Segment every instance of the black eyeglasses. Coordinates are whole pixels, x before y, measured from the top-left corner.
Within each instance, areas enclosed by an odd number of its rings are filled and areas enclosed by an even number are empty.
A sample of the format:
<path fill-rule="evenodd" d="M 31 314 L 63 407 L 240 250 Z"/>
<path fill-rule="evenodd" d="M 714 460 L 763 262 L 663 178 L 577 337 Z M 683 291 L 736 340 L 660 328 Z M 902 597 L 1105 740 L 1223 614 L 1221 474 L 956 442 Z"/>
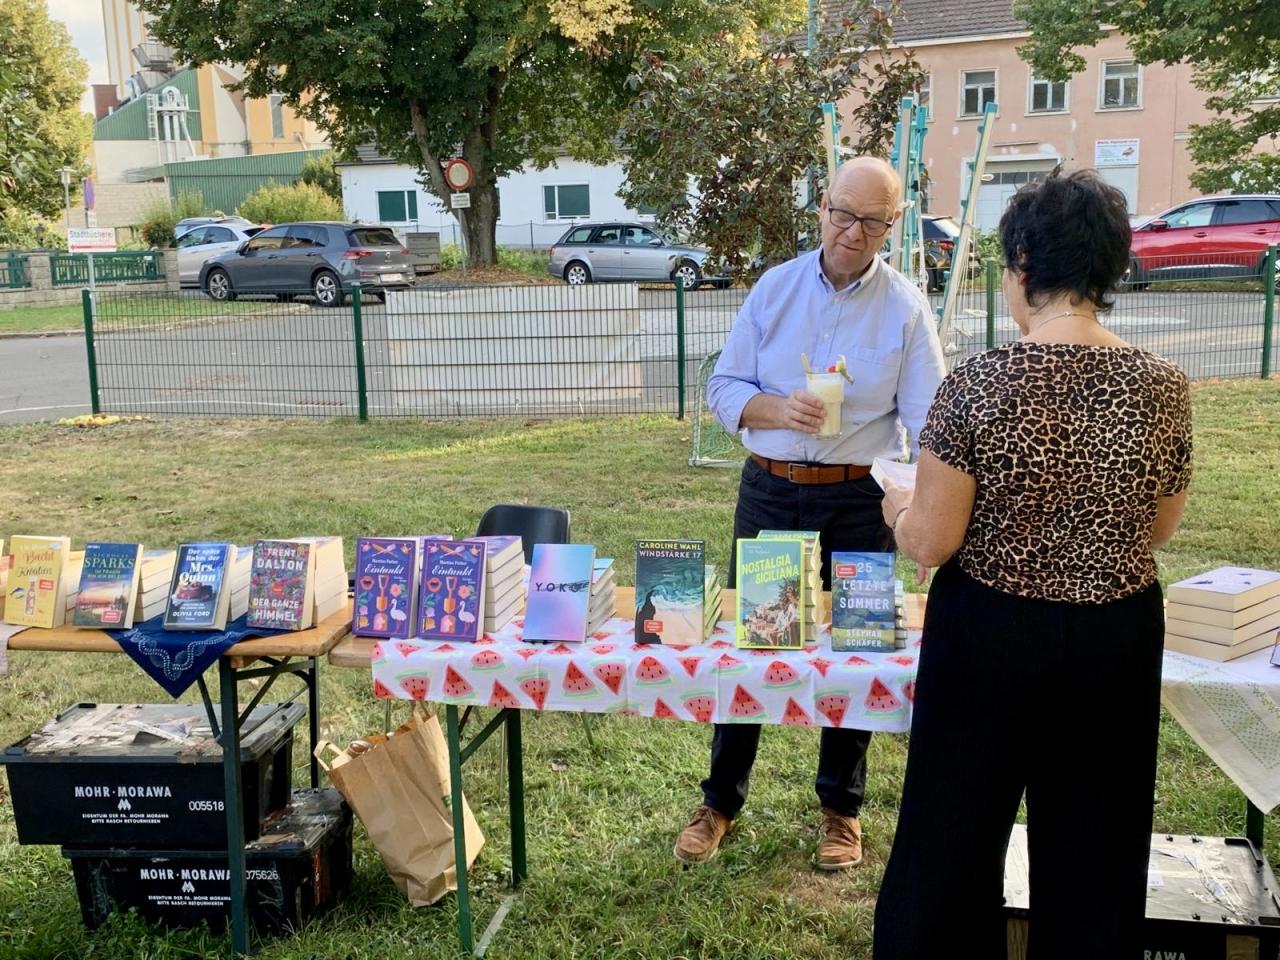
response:
<path fill-rule="evenodd" d="M 860 223 L 864 234 L 869 237 L 880 237 L 892 226 L 892 221 L 886 221 L 872 217 L 863 217 L 842 209 L 828 206 L 827 211 L 829 220 L 833 226 L 840 230 L 847 230 L 856 223 Z"/>

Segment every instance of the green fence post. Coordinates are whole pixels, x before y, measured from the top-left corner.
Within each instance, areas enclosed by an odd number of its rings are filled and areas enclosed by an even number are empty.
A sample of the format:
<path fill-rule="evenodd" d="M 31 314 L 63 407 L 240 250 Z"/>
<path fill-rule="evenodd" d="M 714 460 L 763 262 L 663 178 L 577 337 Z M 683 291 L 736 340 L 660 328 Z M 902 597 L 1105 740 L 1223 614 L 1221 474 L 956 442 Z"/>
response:
<path fill-rule="evenodd" d="M 999 279 L 998 263 L 994 260 L 986 260 L 985 288 L 986 300 L 986 349 L 992 349 L 995 345 L 996 290 Z"/>
<path fill-rule="evenodd" d="M 362 293 L 360 283 L 355 283 L 352 288 L 353 320 L 358 399 L 358 415 L 361 422 L 368 422 L 368 405 L 365 355 L 363 338 L 362 317 Z"/>
<path fill-rule="evenodd" d="M 1270 376 L 1274 321 L 1276 274 L 1276 244 L 1268 245 L 1264 274 L 1265 304 L 1263 334 L 1263 349 L 1261 367 L 1261 377 L 1266 380 Z"/>
<path fill-rule="evenodd" d="M 96 357 L 94 335 L 93 295 L 88 288 L 83 288 L 82 293 L 82 304 L 91 404 L 91 410 L 93 414 L 98 414 L 100 410 L 99 390 L 96 366 Z"/>
<path fill-rule="evenodd" d="M 678 409 L 677 418 L 683 420 L 685 416 L 686 393 L 685 320 L 684 282 L 682 278 L 678 277 L 674 281 L 675 287 L 676 303 L 677 375 L 678 401 Z"/>

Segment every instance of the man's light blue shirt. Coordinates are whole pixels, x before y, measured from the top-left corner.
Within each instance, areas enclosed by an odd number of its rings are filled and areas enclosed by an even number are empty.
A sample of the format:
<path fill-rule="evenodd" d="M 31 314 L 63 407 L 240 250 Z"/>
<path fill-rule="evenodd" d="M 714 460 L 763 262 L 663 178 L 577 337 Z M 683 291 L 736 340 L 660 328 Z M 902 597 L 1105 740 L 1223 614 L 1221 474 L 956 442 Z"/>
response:
<path fill-rule="evenodd" d="M 748 295 L 727 339 L 707 389 L 708 407 L 729 433 L 740 431 L 742 410 L 750 399 L 761 392 L 783 398 L 806 385 L 800 354 L 806 352 L 813 370 L 826 370 L 844 354 L 853 383 L 845 383 L 842 407 L 842 437 L 824 438 L 789 429 L 745 428 L 740 432 L 749 451 L 779 461 L 870 465 L 874 457 L 897 458 L 904 452 L 902 429 L 906 430 L 913 459 L 918 452 L 918 436 L 935 393 L 945 373 L 942 350 L 926 296 L 902 275 L 877 258 L 859 279 L 837 292 L 821 269 L 820 250 L 793 259 L 766 272 Z"/>

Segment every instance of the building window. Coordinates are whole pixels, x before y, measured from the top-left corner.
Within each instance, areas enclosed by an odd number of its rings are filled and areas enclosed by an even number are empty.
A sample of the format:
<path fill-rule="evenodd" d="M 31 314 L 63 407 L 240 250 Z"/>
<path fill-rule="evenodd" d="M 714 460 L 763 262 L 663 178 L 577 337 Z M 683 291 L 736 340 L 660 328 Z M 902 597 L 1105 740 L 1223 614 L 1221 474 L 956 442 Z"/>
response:
<path fill-rule="evenodd" d="M 572 185 L 544 185 L 544 211 L 546 220 L 566 219 L 590 216 L 589 186 L 585 184 L 576 184 Z"/>
<path fill-rule="evenodd" d="M 416 190 L 395 190 L 393 191 L 378 191 L 377 196 L 378 202 L 379 220 L 383 222 L 401 223 L 417 221 L 418 215 Z"/>
<path fill-rule="evenodd" d="M 1133 61 L 1114 61 L 1103 63 L 1102 78 L 1102 87 L 1100 108 L 1107 109 L 1136 108 L 1140 106 L 1140 74 L 1138 65 Z"/>
<path fill-rule="evenodd" d="M 993 69 L 982 71 L 967 71 L 962 74 L 962 116 L 978 116 L 982 114 L 986 104 L 996 102 L 996 73 Z"/>
<path fill-rule="evenodd" d="M 932 120 L 931 99 L 931 90 L 932 74 L 926 74 L 916 92 L 917 106 L 926 112 L 926 120 Z"/>
<path fill-rule="evenodd" d="M 283 96 L 279 94 L 270 94 L 268 98 L 271 119 L 272 135 L 273 139 L 283 139 L 285 135 L 284 129 Z"/>
<path fill-rule="evenodd" d="M 1030 94 L 1029 113 L 1044 113 L 1065 112 L 1067 108 L 1067 81 L 1054 82 L 1032 75 L 1030 82 Z"/>

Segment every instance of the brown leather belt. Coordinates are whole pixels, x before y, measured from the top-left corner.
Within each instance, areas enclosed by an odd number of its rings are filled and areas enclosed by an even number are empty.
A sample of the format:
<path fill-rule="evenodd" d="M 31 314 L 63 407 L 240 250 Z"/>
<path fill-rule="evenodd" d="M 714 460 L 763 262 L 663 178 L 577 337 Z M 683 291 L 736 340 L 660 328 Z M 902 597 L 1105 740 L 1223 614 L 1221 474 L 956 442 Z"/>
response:
<path fill-rule="evenodd" d="M 794 483 L 807 485 L 828 484 L 860 479 L 869 475 L 870 467 L 865 465 L 817 464 L 805 464 L 772 460 L 753 453 L 751 459 L 772 475 Z"/>

